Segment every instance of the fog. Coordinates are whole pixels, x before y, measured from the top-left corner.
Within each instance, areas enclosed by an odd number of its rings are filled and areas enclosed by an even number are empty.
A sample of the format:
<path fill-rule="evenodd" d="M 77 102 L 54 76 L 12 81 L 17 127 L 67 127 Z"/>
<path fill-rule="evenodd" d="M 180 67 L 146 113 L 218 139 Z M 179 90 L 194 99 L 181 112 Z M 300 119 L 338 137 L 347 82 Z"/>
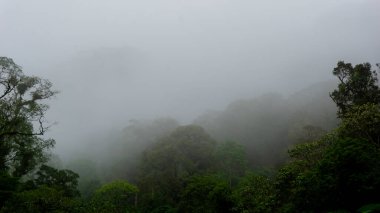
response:
<path fill-rule="evenodd" d="M 21 65 L 27 75 L 36 75 L 50 80 L 60 92 L 50 103 L 51 108 L 46 116 L 53 125 L 47 136 L 56 139 L 56 151 L 64 156 L 101 136 L 105 138 L 113 131 L 120 131 L 134 120 L 147 120 L 162 117 L 171 117 L 186 125 L 208 110 L 223 110 L 234 100 L 255 98 L 270 92 L 275 92 L 287 97 L 315 83 L 333 79 L 331 72 L 338 60 L 344 60 L 353 64 L 365 62 L 378 63 L 380 53 L 380 23 L 379 2 L 375 0 L 271 1 L 233 0 L 171 0 L 151 1 L 147 0 L 77 1 L 73 0 L 59 1 L 37 0 L 33 1 L 9 0 L 0 0 L 0 55 L 13 58 L 17 64 Z"/>

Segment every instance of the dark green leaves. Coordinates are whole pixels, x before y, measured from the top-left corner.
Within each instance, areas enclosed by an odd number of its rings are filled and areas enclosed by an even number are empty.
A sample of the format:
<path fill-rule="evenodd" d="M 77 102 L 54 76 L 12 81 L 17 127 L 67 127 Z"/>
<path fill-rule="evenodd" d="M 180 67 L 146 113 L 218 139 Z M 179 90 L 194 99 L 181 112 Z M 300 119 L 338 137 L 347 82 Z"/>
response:
<path fill-rule="evenodd" d="M 357 105 L 361 105 L 369 103 L 380 104 L 380 92 L 379 88 L 377 84 L 378 81 L 376 72 L 371 70 L 371 65 L 368 63 L 358 64 L 353 67 L 350 63 L 344 63 L 343 61 L 339 61 L 336 68 L 334 68 L 333 73 L 339 80 L 338 89 L 335 90 L 329 95 L 338 106 L 338 116 L 342 118 L 353 106 Z"/>

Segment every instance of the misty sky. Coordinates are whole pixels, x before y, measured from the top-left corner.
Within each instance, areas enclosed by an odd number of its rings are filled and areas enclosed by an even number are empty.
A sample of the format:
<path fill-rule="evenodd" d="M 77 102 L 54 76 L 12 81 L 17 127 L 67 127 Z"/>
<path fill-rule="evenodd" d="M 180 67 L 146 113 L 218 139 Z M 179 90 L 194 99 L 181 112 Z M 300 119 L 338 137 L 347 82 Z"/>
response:
<path fill-rule="evenodd" d="M 60 94 L 50 102 L 49 120 L 57 123 L 47 135 L 57 139 L 57 150 L 66 150 L 65 145 L 77 145 L 99 133 L 113 128 L 122 129 L 130 119 L 146 119 L 169 116 L 186 123 L 208 109 L 224 109 L 232 100 L 255 97 L 267 92 L 277 92 L 286 95 L 320 81 L 332 79 L 331 71 L 338 60 L 356 63 L 368 62 L 375 63 L 380 62 L 380 0 L 301 0 L 297 1 L 213 0 L 115 0 L 104 1 L 84 0 L 32 0 L 0 0 L 0 56 L 12 57 L 17 64 L 21 65 L 27 75 L 36 75 L 51 80 Z"/>

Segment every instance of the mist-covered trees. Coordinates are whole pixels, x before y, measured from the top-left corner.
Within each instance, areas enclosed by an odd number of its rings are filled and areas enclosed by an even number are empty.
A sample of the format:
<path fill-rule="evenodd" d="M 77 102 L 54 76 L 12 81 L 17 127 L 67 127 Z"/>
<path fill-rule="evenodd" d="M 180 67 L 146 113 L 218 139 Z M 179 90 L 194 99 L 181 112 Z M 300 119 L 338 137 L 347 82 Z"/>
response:
<path fill-rule="evenodd" d="M 185 126 L 180 126 L 167 136 L 163 137 L 157 141 L 155 145 L 147 149 L 143 154 L 138 186 L 141 190 L 140 203 L 143 207 L 144 212 L 162 211 L 159 209 L 167 209 L 164 211 L 187 212 L 229 212 L 233 206 L 232 195 L 232 191 L 242 177 L 244 176 L 247 169 L 247 160 L 245 151 L 243 146 L 238 143 L 230 141 L 226 142 L 218 142 L 211 138 L 201 127 L 194 125 L 189 125 Z"/>
<path fill-rule="evenodd" d="M 118 177 L 126 178 L 139 188 L 137 195 L 137 208 L 143 212 L 221 212 L 273 212 L 296 208 L 288 205 L 294 203 L 292 198 L 300 194 L 291 195 L 298 185 L 294 185 L 304 172 L 316 167 L 329 143 L 318 142 L 327 131 L 336 125 L 335 108 L 332 101 L 328 101 L 328 86 L 320 84 L 286 99 L 274 94 L 268 95 L 252 100 L 240 101 L 233 104 L 225 111 L 208 114 L 197 119 L 195 123 L 206 128 L 194 125 L 181 126 L 169 119 L 162 119 L 151 122 L 132 121 L 117 141 L 108 143 L 109 158 L 100 158 L 106 160 L 98 171 L 107 171 L 103 180 L 107 182 Z M 279 168 L 285 161 L 287 148 L 294 143 L 301 143 L 296 148 L 291 150 L 292 163 L 286 166 L 277 175 L 273 168 L 274 164 Z M 217 140 L 213 139 L 208 133 L 216 136 Z"/>
<path fill-rule="evenodd" d="M 78 181 L 78 189 L 83 197 L 86 198 L 90 198 L 94 191 L 101 186 L 101 181 L 97 173 L 97 169 L 95 164 L 94 162 L 87 159 L 74 159 L 65 166 L 69 169 L 77 173 L 80 177 Z"/>
<path fill-rule="evenodd" d="M 352 212 L 367 204 L 379 202 L 378 197 L 380 190 L 379 180 L 380 164 L 380 153 L 378 144 L 379 132 L 379 108 L 378 97 L 379 89 L 375 84 L 377 80 L 374 72 L 371 72 L 369 63 L 353 66 L 339 62 L 338 67 L 334 69 L 333 74 L 338 76 L 341 82 L 338 89 L 334 91 L 331 95 L 338 106 L 338 115 L 342 120 L 338 129 L 316 141 L 298 145 L 290 151 L 291 161 L 280 170 L 276 178 L 276 208 L 281 212 L 319 212 L 345 209 Z"/>
<path fill-rule="evenodd" d="M 243 177 L 248 168 L 247 163 L 247 158 L 244 146 L 236 142 L 230 141 L 219 143 L 217 148 L 215 152 L 215 156 L 216 160 L 215 164 L 217 168 L 217 171 L 226 176 L 228 180 L 230 188 L 231 187 L 239 182 L 239 177 Z"/>
<path fill-rule="evenodd" d="M 179 195 L 182 189 L 185 179 L 193 175 L 204 173 L 210 171 L 215 163 L 213 155 L 216 146 L 216 142 L 200 127 L 191 125 L 179 127 L 169 135 L 161 139 L 152 147 L 144 152 L 140 169 L 139 183 L 138 185 L 146 197 L 146 200 L 163 199 L 162 203 L 169 204 L 173 204 L 179 201 Z"/>
<path fill-rule="evenodd" d="M 127 126 L 120 131 L 116 131 L 106 136 L 101 136 L 98 142 L 96 145 L 92 144 L 87 148 L 93 150 L 90 152 L 81 153 L 79 161 L 70 163 L 70 167 L 81 174 L 86 179 L 93 179 L 94 175 L 90 175 L 88 169 L 92 168 L 96 169 L 91 172 L 97 174 L 99 180 L 107 182 L 117 179 L 127 179 L 133 182 L 136 182 L 138 167 L 142 153 L 149 147 L 156 143 L 158 139 L 167 135 L 173 131 L 179 125 L 177 121 L 171 118 L 158 118 L 153 120 L 130 120 Z M 87 159 L 87 170 L 80 170 L 78 167 Z"/>
<path fill-rule="evenodd" d="M 273 94 L 250 100 L 235 102 L 222 112 L 210 113 L 196 120 L 197 125 L 180 126 L 174 119 L 160 119 L 150 122 L 131 121 L 130 125 L 118 136 L 113 136 L 111 142 L 99 152 L 92 154 L 97 158 L 87 159 L 85 155 L 68 163 L 67 167 L 80 173 L 82 179 L 78 182 L 79 175 L 71 170 L 61 170 L 45 165 L 45 150 L 53 145 L 39 137 L 46 129 L 42 118 L 47 106 L 39 103 L 50 95 L 40 99 L 35 88 L 50 90 L 50 86 L 39 88 L 38 83 L 24 83 L 33 86 L 14 86 L 14 80 L 4 81 L 1 113 L 1 147 L 2 167 L 0 179 L 1 212 L 211 212 L 303 212 L 358 211 L 370 211 L 378 208 L 380 189 L 380 131 L 380 104 L 376 98 L 379 90 L 375 73 L 371 71 L 370 64 L 352 65 L 339 62 L 333 73 L 341 80 L 337 90 L 330 94 L 337 104 L 340 123 L 336 129 L 330 131 L 337 123 L 333 105 L 319 96 L 323 94 L 328 95 L 325 88 L 316 92 L 312 98 L 302 91 L 286 99 Z M 10 60 L 3 59 L 4 73 L 16 72 L 19 67 Z M 29 82 L 28 78 L 19 73 L 18 85 L 24 85 L 23 81 Z M 361 89 L 362 85 L 367 85 L 368 89 Z"/>
<path fill-rule="evenodd" d="M 318 138 L 326 132 L 336 127 L 337 123 L 336 114 L 336 108 L 331 100 L 328 96 L 329 91 L 333 89 L 335 85 L 330 82 L 323 82 L 298 92 L 291 96 L 285 98 L 277 94 L 269 94 L 248 100 L 242 100 L 231 103 L 225 110 L 206 113 L 195 120 L 196 124 L 202 126 L 211 136 L 220 141 L 236 141 L 243 146 L 248 154 L 248 166 L 257 168 L 264 167 L 279 167 L 287 158 L 286 152 L 289 147 L 294 144 L 307 141 Z"/>
<path fill-rule="evenodd" d="M 312 88 L 315 94 L 310 98 L 310 90 L 304 93 L 300 92 L 286 99 L 272 94 L 253 100 L 236 102 L 222 112 L 210 113 L 197 119 L 195 123 L 204 127 L 193 125 L 181 126 L 158 137 L 149 137 L 149 132 L 154 132 L 135 124 L 128 128 L 129 136 L 141 135 L 137 137 L 125 137 L 132 141 L 141 141 L 143 149 L 134 149 L 143 151 L 140 160 L 139 174 L 135 180 L 139 189 L 137 207 L 141 212 L 321 212 L 341 210 L 355 211 L 366 204 L 380 202 L 376 199 L 380 189 L 378 178 L 380 157 L 378 147 L 379 105 L 370 97 L 364 102 L 357 102 L 346 108 L 338 128 L 330 132 L 337 124 L 333 103 L 328 101 L 328 87 L 320 85 L 321 89 Z M 289 160 L 285 161 L 285 150 L 289 148 Z M 362 72 L 358 72 L 355 78 L 362 79 Z M 274 165 L 280 168 L 276 171 L 270 170 Z M 374 88 L 368 92 L 377 94 Z M 352 93 L 351 97 L 362 96 Z"/>

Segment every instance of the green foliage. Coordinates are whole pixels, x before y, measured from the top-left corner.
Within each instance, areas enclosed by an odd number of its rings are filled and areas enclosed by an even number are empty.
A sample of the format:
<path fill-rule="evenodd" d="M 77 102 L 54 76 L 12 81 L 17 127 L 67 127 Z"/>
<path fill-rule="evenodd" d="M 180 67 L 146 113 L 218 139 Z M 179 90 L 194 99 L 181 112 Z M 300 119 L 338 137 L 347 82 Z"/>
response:
<path fill-rule="evenodd" d="M 53 146 L 55 141 L 39 138 L 46 130 L 43 117 L 48 107 L 43 102 L 55 94 L 51 89 L 51 83 L 36 77 L 26 77 L 12 59 L 1 57 L 0 65 L 0 212 L 198 212 L 354 212 L 374 212 L 379 210 L 380 178 L 380 94 L 376 74 L 368 63 L 353 66 L 349 63 L 339 62 L 333 73 L 340 81 L 338 89 L 329 94 L 338 107 L 338 114 L 342 121 L 338 129 L 327 134 L 323 128 L 331 122 L 315 122 L 318 113 L 312 114 L 310 110 L 298 110 L 308 104 L 302 104 L 293 110 L 289 102 L 276 95 L 269 95 L 250 101 L 235 102 L 222 114 L 216 114 L 202 121 L 213 134 L 227 142 L 218 144 L 202 127 L 194 125 L 182 126 L 168 133 L 179 124 L 170 119 L 159 120 L 148 125 L 134 121 L 124 132 L 123 140 L 109 151 L 118 157 L 110 157 L 109 162 L 102 165 L 105 180 L 121 177 L 130 177 L 138 183 L 138 187 L 123 180 L 112 181 L 96 189 L 99 185 L 95 164 L 89 160 L 74 161 L 68 166 L 82 175 L 81 190 L 87 199 L 80 200 L 77 188 L 79 175 L 71 170 L 60 170 L 42 164 L 48 159 L 43 152 Z M 287 140 L 287 135 L 300 142 L 289 150 L 289 161 L 278 170 L 275 177 L 259 175 L 259 170 L 247 174 L 247 149 L 251 168 L 278 165 L 284 158 L 274 160 L 273 155 L 279 155 L 295 141 Z M 137 172 L 136 164 L 141 154 L 141 162 Z M 241 141 L 243 145 L 236 143 L 233 139 Z"/>
<path fill-rule="evenodd" d="M 305 179 L 305 175 L 309 175 L 310 171 L 317 167 L 324 156 L 327 148 L 331 146 L 331 145 L 337 138 L 336 134 L 332 133 L 327 135 L 316 141 L 295 145 L 293 149 L 289 150 L 290 161 L 278 171 L 275 182 L 275 188 L 277 192 L 276 197 L 277 202 L 281 204 L 281 208 L 291 208 L 294 202 L 292 201 L 298 196 L 295 191 L 299 189 L 300 180 Z"/>
<path fill-rule="evenodd" d="M 375 203 L 377 204 L 370 204 L 363 206 L 359 209 L 358 208 L 358 212 L 363 213 L 372 213 L 379 212 L 380 210 L 380 203 Z"/>
<path fill-rule="evenodd" d="M 9 147 L 11 151 L 8 155 L 12 155 L 13 157 L 8 159 L 8 164 L 10 167 L 10 171 L 12 171 L 12 175 L 16 177 L 20 177 L 29 173 L 33 171 L 35 167 L 42 163 L 46 162 L 48 158 L 47 154 L 44 152 L 54 146 L 55 141 L 51 139 L 42 139 L 36 136 L 14 135 L 10 141 L 6 141 L 5 143 L 9 143 Z"/>
<path fill-rule="evenodd" d="M 337 130 L 315 141 L 298 145 L 289 151 L 291 161 L 279 170 L 275 181 L 276 195 L 276 209 L 280 212 L 320 212 L 344 209 L 353 212 L 365 203 L 377 202 L 380 191 L 380 152 L 379 148 L 380 92 L 378 87 L 376 74 L 368 63 L 356 65 L 354 68 L 350 63 L 338 62 L 338 66 L 334 69 L 333 74 L 337 76 L 340 81 L 339 88 L 329 95 L 338 106 L 338 115 L 343 121 Z M 333 212 L 348 212 L 342 210 Z"/>
<path fill-rule="evenodd" d="M 33 182 L 37 187 L 42 186 L 46 186 L 57 189 L 58 191 L 62 191 L 65 196 L 70 197 L 74 197 L 79 196 L 79 192 L 77 189 L 79 175 L 70 170 L 58 170 L 54 168 L 50 167 L 46 165 L 42 165 L 39 170 L 36 174 L 37 176 Z"/>
<path fill-rule="evenodd" d="M 303 156 L 292 162 L 279 171 L 276 182 L 277 200 L 280 204 L 279 209 L 287 209 L 294 212 L 303 212 L 322 211 L 338 209 L 348 209 L 352 211 L 356 209 L 364 203 L 372 202 L 376 201 L 378 193 L 380 193 L 380 182 L 378 178 L 380 174 L 380 164 L 379 166 L 380 153 L 374 144 L 358 139 L 342 139 L 336 138 L 330 145 L 325 147 L 324 150 L 317 155 L 320 160 Z"/>
<path fill-rule="evenodd" d="M 345 115 L 353 106 L 357 105 L 361 105 L 369 103 L 380 104 L 380 92 L 379 88 L 377 84 L 378 80 L 376 71 L 372 71 L 369 63 L 358 64 L 353 67 L 350 63 L 346 63 L 342 61 L 338 61 L 337 67 L 334 68 L 333 73 L 340 81 L 337 89 L 332 92 L 330 96 L 337 105 L 338 107 L 338 116 L 342 118 L 346 116 Z"/>
<path fill-rule="evenodd" d="M 44 150 L 53 146 L 55 141 L 38 138 L 37 135 L 42 135 L 47 129 L 44 118 L 44 114 L 48 107 L 43 102 L 56 94 L 56 91 L 51 90 L 52 84 L 48 81 L 32 76 L 32 77 L 24 75 L 20 66 L 14 63 L 12 59 L 4 57 L 0 57 L 0 170 L 6 170 L 11 168 L 15 171 L 14 175 L 21 176 L 32 170 L 37 165 L 36 161 L 42 160 L 41 156 Z M 34 126 L 38 127 L 37 130 Z"/>
<path fill-rule="evenodd" d="M 4 202 L 13 195 L 13 194 L 16 190 L 19 184 L 19 178 L 17 178 L 10 176 L 7 172 L 1 171 L 0 174 L 0 207 L 3 206 Z"/>
<path fill-rule="evenodd" d="M 276 202 L 276 208 L 281 212 L 301 212 L 306 210 L 301 208 L 301 205 L 296 202 L 301 202 L 307 198 L 300 195 L 301 191 L 305 189 L 316 187 L 315 185 L 306 186 L 309 182 L 304 182 L 314 180 L 313 172 L 325 155 L 326 151 L 337 138 L 336 134 L 329 134 L 314 142 L 300 144 L 296 145 L 293 149 L 289 150 L 290 161 L 278 171 L 275 182 L 274 182 L 276 194 L 275 198 Z M 319 195 L 311 195 L 311 197 L 316 197 Z"/>
<path fill-rule="evenodd" d="M 259 175 L 252 173 L 248 173 L 240 182 L 237 188 L 233 192 L 234 207 L 233 210 L 235 212 L 257 213 L 266 212 L 273 212 L 274 200 L 274 189 L 273 185 L 272 180 L 267 177 Z"/>
<path fill-rule="evenodd" d="M 197 212 L 208 213 L 229 212 L 232 206 L 230 199 L 231 190 L 230 189 L 229 184 L 226 180 L 221 178 L 216 175 L 195 175 L 190 178 L 186 181 L 185 185 L 186 185 L 181 194 L 180 203 L 179 207 L 180 212 Z"/>
<path fill-rule="evenodd" d="M 64 195 L 64 191 L 57 190 L 57 189 L 45 186 L 42 186 L 36 189 L 19 192 L 14 194 L 11 199 L 7 201 L 7 202 L 0 212 L 16 212 L 35 213 L 52 212 L 56 213 L 71 212 L 79 212 L 83 211 L 80 200 L 70 198 Z"/>
<path fill-rule="evenodd" d="M 119 180 L 109 183 L 102 186 L 97 190 L 96 191 L 96 195 L 107 194 L 118 193 L 120 192 L 124 194 L 133 194 L 138 192 L 138 191 L 137 187 L 132 185 L 125 181 Z"/>
<path fill-rule="evenodd" d="M 16 190 L 14 180 L 20 180 L 21 177 L 33 171 L 39 165 L 47 160 L 45 151 L 53 146 L 55 142 L 51 139 L 45 139 L 37 136 L 44 134 L 47 128 L 45 123 L 44 115 L 48 107 L 45 101 L 57 93 L 51 89 L 52 85 L 49 81 L 41 79 L 37 77 L 24 75 L 20 66 L 14 63 L 12 59 L 4 57 L 0 57 L 0 169 L 2 185 L 1 191 L 1 205 L 12 195 L 11 190 Z"/>
<path fill-rule="evenodd" d="M 380 191 L 380 166 L 379 162 L 380 156 L 380 152 L 375 145 L 361 139 L 342 139 L 333 144 L 331 148 L 328 149 L 324 158 L 321 162 L 318 168 L 319 175 L 324 185 L 320 186 L 321 189 L 326 189 L 330 199 L 326 199 L 326 205 L 330 206 L 343 207 L 347 209 L 354 210 L 366 203 L 376 202 Z"/>
<path fill-rule="evenodd" d="M 1 209 L 1 212 L 79 212 L 83 210 L 82 205 L 82 201 L 78 199 L 79 194 L 77 187 L 77 180 L 79 176 L 75 173 L 69 170 L 58 170 L 43 164 L 36 173 L 32 178 L 25 182 L 17 183 L 18 187 L 10 194 L 10 198 Z M 1 184 L 7 184 L 8 188 L 12 186 L 9 182 L 2 182 L 5 180 L 1 180 Z"/>
<path fill-rule="evenodd" d="M 162 205 L 164 206 L 159 206 L 154 209 L 148 212 L 153 213 L 176 213 L 178 212 L 177 208 L 173 207 L 169 205 Z"/>
<path fill-rule="evenodd" d="M 380 104 L 367 103 L 369 104 L 364 104 L 359 106 L 355 106 L 351 108 L 351 110 L 347 112 L 338 130 L 339 134 L 343 137 L 361 138 L 368 141 L 380 146 Z"/>
<path fill-rule="evenodd" d="M 218 144 L 215 156 L 217 161 L 216 163 L 218 167 L 218 171 L 224 173 L 227 177 L 229 181 L 230 186 L 237 183 L 239 177 L 243 176 L 247 168 L 247 160 L 245 150 L 243 146 L 235 142 L 231 141 L 229 141 L 219 144 Z"/>
<path fill-rule="evenodd" d="M 318 140 L 313 141 L 308 143 L 303 143 L 295 145 L 293 148 L 288 151 L 290 157 L 291 163 L 292 165 L 292 163 L 299 166 L 303 165 L 303 169 L 310 169 L 316 166 L 323 157 L 326 150 L 336 139 L 337 141 L 337 135 L 334 131 L 328 134 L 327 134 Z"/>
<path fill-rule="evenodd" d="M 126 181 L 117 180 L 110 183 L 108 183 L 100 187 L 95 193 L 91 201 L 90 209 L 87 211 L 96 212 L 107 212 L 118 213 L 134 211 L 136 210 L 138 188 L 131 184 Z"/>
<path fill-rule="evenodd" d="M 144 152 L 140 169 L 139 187 L 143 194 L 143 200 L 150 202 L 156 198 L 164 200 L 160 204 L 170 205 L 175 203 L 179 200 L 179 195 L 183 187 L 183 183 L 186 178 L 195 174 L 204 173 L 211 170 L 215 162 L 213 155 L 216 146 L 216 142 L 200 127 L 191 125 L 179 127 L 169 135 L 161 139 L 152 147 Z"/>

